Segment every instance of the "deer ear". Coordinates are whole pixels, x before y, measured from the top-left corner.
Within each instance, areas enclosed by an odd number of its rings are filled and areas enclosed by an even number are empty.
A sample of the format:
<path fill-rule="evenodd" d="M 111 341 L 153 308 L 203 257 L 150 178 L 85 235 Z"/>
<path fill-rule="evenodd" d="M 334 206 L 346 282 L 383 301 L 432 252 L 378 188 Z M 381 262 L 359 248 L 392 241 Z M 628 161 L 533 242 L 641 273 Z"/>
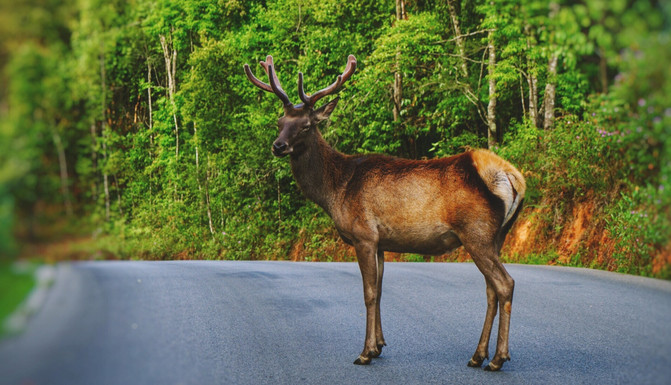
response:
<path fill-rule="evenodd" d="M 339 99 L 337 96 L 336 98 L 318 109 L 314 111 L 314 116 L 318 123 L 327 119 L 328 119 L 335 108 Z"/>

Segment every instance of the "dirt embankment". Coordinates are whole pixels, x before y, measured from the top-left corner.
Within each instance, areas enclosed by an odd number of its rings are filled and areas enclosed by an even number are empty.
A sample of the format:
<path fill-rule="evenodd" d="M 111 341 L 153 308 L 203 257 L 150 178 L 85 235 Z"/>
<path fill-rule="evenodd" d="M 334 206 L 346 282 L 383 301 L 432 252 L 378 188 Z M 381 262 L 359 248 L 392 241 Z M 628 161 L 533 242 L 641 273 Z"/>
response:
<path fill-rule="evenodd" d="M 592 200 L 580 201 L 565 209 L 563 215 L 550 204 L 542 204 L 535 208 L 526 208 L 524 213 L 512 228 L 502 252 L 505 258 L 513 262 L 527 262 L 531 258 L 539 258 L 542 254 L 548 264 L 601 267 L 613 271 L 616 267 L 615 262 L 612 258 L 615 243 L 605 228 L 605 221 L 597 217 L 597 211 L 596 203 Z"/>

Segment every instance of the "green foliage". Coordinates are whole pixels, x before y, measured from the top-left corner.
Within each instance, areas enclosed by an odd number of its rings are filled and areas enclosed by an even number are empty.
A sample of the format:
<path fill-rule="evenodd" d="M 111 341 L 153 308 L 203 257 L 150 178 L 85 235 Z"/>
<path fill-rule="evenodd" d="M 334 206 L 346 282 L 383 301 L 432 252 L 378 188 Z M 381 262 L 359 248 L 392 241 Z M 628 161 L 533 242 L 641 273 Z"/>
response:
<path fill-rule="evenodd" d="M 526 264 L 537 265 L 546 265 L 557 260 L 558 259 L 558 255 L 556 251 L 551 249 L 545 251 L 542 253 L 536 253 L 532 252 L 524 256 L 524 261 Z M 504 263 L 513 263 L 519 261 L 519 256 L 508 256 L 504 255 L 502 258 Z"/>
<path fill-rule="evenodd" d="M 4 324 L 6 319 L 13 313 L 26 297 L 35 284 L 35 280 L 33 276 L 33 272 L 34 268 L 28 268 L 18 269 L 16 265 L 10 263 L 6 260 L 0 259 L 0 337 L 6 332 Z"/>
<path fill-rule="evenodd" d="M 649 186 L 645 189 L 636 188 L 630 193 L 622 193 L 620 199 L 616 200 L 615 204 L 608 209 L 607 214 L 608 231 L 616 241 L 615 251 L 613 257 L 617 262 L 617 271 L 625 273 L 651 275 L 651 262 L 655 251 L 665 246 L 669 239 L 668 237 L 671 232 L 671 221 L 668 216 L 668 211 L 659 211 L 663 190 Z"/>
<path fill-rule="evenodd" d="M 273 54 L 284 89 L 297 102 L 297 73 L 304 72 L 307 92 L 313 92 L 333 82 L 351 53 L 358 58 L 358 70 L 339 93 L 341 99 L 331 121 L 321 128 L 327 140 L 346 153 L 378 152 L 413 158 L 445 156 L 487 144 L 488 38 L 496 45 L 496 64 L 492 71 L 498 101 L 495 113 L 500 145 L 494 149 L 524 171 L 529 186 L 526 202 L 532 207 L 552 203 L 554 212 L 564 212 L 566 201 L 598 197 L 608 218 L 608 232 L 620 242 L 615 256 L 620 270 L 650 274 L 645 266 L 669 237 L 668 219 L 671 202 L 671 98 L 669 8 L 652 1 L 629 2 L 512 0 L 503 2 L 453 1 L 455 16 L 446 1 L 406 2 L 407 19 L 395 20 L 395 2 L 360 0 L 345 2 L 333 0 L 117 1 L 81 0 L 46 2 L 31 10 L 17 6 L 15 12 L 37 22 L 34 29 L 16 25 L 0 30 L 0 34 L 20 43 L 0 45 L 0 64 L 8 86 L 0 92 L 0 253 L 13 253 L 12 232 L 28 240 L 39 232 L 39 218 L 67 216 L 67 202 L 72 201 L 75 213 L 97 234 L 100 247 L 124 258 L 300 258 L 312 260 L 342 259 L 328 217 L 299 193 L 286 160 L 273 158 L 269 149 L 276 134 L 276 120 L 282 110 L 276 98 L 248 83 L 241 66 L 249 62 L 259 78 L 266 78 L 257 62 Z M 545 86 L 555 85 L 555 124 L 547 131 L 530 121 L 530 94 L 538 96 L 536 109 L 546 102 Z M 402 78 L 400 112 L 394 122 L 394 77 Z M 548 223 L 548 233 L 560 234 L 562 223 Z M 551 254 L 528 259 L 546 262 L 557 259 Z M 552 57 L 558 58 L 556 76 L 548 68 Z M 452 16 L 459 21 L 461 36 L 456 37 Z M 167 81 L 174 68 L 174 95 Z"/>
<path fill-rule="evenodd" d="M 0 191 L 0 259 L 3 259 L 9 256 L 13 256 L 16 252 L 16 245 L 13 236 L 13 199 L 6 192 Z"/>
<path fill-rule="evenodd" d="M 341 116 L 351 122 L 345 125 L 338 125 L 338 130 L 335 134 L 341 142 L 343 150 L 366 152 L 395 153 L 413 157 L 420 157 L 427 150 L 418 148 L 417 142 L 425 142 L 438 127 L 441 116 L 433 107 L 437 102 L 439 84 L 441 47 L 438 43 L 441 39 L 441 26 L 436 16 L 428 13 L 418 15 L 408 20 L 402 20 L 377 39 L 374 50 L 368 59 L 364 61 L 359 77 L 356 81 L 354 93 L 357 97 L 345 107 L 343 112 L 336 114 L 335 121 Z M 392 92 L 393 79 L 396 72 L 400 72 L 403 79 L 403 93 L 401 119 L 397 122 L 393 122 L 392 111 L 393 107 Z"/>

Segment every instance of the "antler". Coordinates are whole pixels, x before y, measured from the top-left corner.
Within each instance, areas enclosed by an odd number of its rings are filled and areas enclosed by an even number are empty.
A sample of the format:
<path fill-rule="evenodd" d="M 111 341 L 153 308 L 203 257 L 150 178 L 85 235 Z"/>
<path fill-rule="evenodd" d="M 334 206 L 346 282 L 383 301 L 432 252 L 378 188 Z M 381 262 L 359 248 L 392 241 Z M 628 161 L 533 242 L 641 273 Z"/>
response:
<path fill-rule="evenodd" d="M 244 69 L 250 81 L 259 88 L 266 91 L 275 93 L 285 106 L 293 106 L 286 93 L 282 88 L 280 82 L 274 69 L 273 59 L 271 55 L 268 55 L 265 62 L 261 62 L 259 63 L 264 69 L 270 81 L 270 85 L 263 82 L 254 76 L 248 64 L 244 64 Z"/>
<path fill-rule="evenodd" d="M 312 109 L 318 100 L 336 91 L 343 83 L 349 79 L 356 69 L 357 63 L 356 59 L 353 55 L 349 55 L 347 65 L 344 72 L 338 76 L 336 81 L 329 86 L 320 90 L 309 96 L 305 93 L 303 85 L 303 74 L 299 72 L 298 86 L 299 96 L 303 102 L 303 106 L 295 106 L 295 108 L 306 107 Z M 248 64 L 244 64 L 244 69 L 247 76 L 252 83 L 261 89 L 276 94 L 280 100 L 284 103 L 284 106 L 294 108 L 294 106 L 290 101 L 287 94 L 282 88 L 274 68 L 273 60 L 272 56 L 268 55 L 265 62 L 259 63 L 264 69 L 270 81 L 270 85 L 261 81 L 254 76 Z"/>
<path fill-rule="evenodd" d="M 345 70 L 342 75 L 338 75 L 337 80 L 329 86 L 320 90 L 309 96 L 305 93 L 303 85 L 303 74 L 299 71 L 298 85 L 299 97 L 307 107 L 312 108 L 318 100 L 332 93 L 340 87 L 343 83 L 349 79 L 356 69 L 357 63 L 356 59 L 353 55 L 349 55 L 347 65 Z"/>

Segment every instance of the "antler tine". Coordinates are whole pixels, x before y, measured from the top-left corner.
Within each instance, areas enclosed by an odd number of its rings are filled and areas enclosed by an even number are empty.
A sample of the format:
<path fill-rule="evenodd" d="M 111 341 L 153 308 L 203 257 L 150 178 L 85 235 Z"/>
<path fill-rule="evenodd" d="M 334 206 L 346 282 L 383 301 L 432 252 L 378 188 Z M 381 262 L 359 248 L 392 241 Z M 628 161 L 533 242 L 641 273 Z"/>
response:
<path fill-rule="evenodd" d="M 283 103 L 286 106 L 293 106 L 286 92 L 282 89 L 281 84 L 274 69 L 272 62 L 272 57 L 268 56 L 270 59 L 270 63 L 267 67 L 267 70 L 270 81 L 270 85 L 273 91 Z"/>
<path fill-rule="evenodd" d="M 272 92 L 277 95 L 279 99 L 283 102 L 285 106 L 292 105 L 286 93 L 282 88 L 279 80 L 274 70 L 273 59 L 271 55 L 268 55 L 265 62 L 264 61 L 258 62 L 264 69 L 270 81 L 270 85 L 261 81 L 254 76 L 248 64 L 244 64 L 244 69 L 247 76 L 250 81 L 259 88 L 269 92 Z"/>
<path fill-rule="evenodd" d="M 357 62 L 354 55 L 349 55 L 347 65 L 345 71 L 337 77 L 336 81 L 327 87 L 320 90 L 309 96 L 304 92 L 303 83 L 303 74 L 299 72 L 298 86 L 299 96 L 302 101 L 310 108 L 314 107 L 314 106 L 318 100 L 332 93 L 342 85 L 345 81 L 349 79 L 356 69 Z"/>
<path fill-rule="evenodd" d="M 306 106 L 310 104 L 310 97 L 305 94 L 304 87 L 303 81 L 304 81 L 302 72 L 299 72 L 298 77 L 298 87 L 299 97 L 303 102 Z"/>
<path fill-rule="evenodd" d="M 248 64 L 244 64 L 244 69 L 247 76 L 250 81 L 255 85 L 261 89 L 269 92 L 273 92 L 271 86 L 261 81 L 253 75 L 253 74 Z"/>
<path fill-rule="evenodd" d="M 357 66 L 357 62 L 355 57 L 353 56 L 355 55 L 349 55 L 347 65 L 345 70 L 342 75 L 342 82 L 344 82 L 348 80 L 355 71 Z"/>

